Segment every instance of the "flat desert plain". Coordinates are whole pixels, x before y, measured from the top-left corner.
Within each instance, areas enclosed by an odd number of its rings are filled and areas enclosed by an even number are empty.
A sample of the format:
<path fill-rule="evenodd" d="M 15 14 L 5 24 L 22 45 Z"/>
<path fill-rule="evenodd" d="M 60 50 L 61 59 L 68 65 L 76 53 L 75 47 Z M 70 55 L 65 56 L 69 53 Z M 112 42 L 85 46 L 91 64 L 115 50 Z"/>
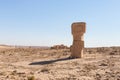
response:
<path fill-rule="evenodd" d="M 110 47 L 92 48 L 85 48 L 84 51 L 84 56 L 83 58 L 75 59 L 69 59 L 70 54 L 71 54 L 69 49 L 53 49 L 47 48 L 49 49 L 31 48 L 4 48 L 0 47 L 0 80 L 120 80 L 120 47 Z"/>

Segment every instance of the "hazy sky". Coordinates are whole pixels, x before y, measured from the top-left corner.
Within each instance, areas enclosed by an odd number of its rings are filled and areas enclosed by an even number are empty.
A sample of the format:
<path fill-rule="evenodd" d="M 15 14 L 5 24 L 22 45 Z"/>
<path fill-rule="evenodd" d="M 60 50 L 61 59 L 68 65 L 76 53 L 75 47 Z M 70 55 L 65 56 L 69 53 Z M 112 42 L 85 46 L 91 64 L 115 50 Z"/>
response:
<path fill-rule="evenodd" d="M 71 25 L 74 22 L 86 22 L 87 24 L 87 31 L 85 35 L 85 45 L 86 47 L 105 46 L 120 46 L 120 0 L 0 0 L 0 44 L 25 45 L 49 46 L 51 46 L 57 44 L 63 44 L 68 45 L 68 46 L 72 44 Z"/>

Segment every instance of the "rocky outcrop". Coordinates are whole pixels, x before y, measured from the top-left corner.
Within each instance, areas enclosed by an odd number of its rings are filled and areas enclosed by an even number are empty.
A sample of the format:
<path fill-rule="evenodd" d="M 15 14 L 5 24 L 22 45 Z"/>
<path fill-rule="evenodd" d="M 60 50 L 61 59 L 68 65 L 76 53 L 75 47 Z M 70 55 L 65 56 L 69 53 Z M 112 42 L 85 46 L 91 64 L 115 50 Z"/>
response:
<path fill-rule="evenodd" d="M 84 22 L 75 22 L 77 23 L 73 23 L 71 27 L 72 27 L 73 43 L 70 49 L 72 50 L 70 50 L 71 52 L 71 56 L 69 57 L 74 58 L 79 58 L 83 57 L 84 41 L 84 34 L 86 31 L 86 23 Z"/>
<path fill-rule="evenodd" d="M 68 47 L 62 44 L 60 45 L 55 45 L 50 48 L 52 49 L 68 49 Z"/>

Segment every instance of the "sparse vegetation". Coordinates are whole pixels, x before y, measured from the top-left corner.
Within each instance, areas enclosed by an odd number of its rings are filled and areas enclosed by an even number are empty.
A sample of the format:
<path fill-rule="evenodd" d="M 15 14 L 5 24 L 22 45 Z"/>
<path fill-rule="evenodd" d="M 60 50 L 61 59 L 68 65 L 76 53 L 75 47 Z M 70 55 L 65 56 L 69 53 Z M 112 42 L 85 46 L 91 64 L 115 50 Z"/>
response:
<path fill-rule="evenodd" d="M 30 76 L 29 75 L 28 80 L 35 80 L 35 76 Z"/>

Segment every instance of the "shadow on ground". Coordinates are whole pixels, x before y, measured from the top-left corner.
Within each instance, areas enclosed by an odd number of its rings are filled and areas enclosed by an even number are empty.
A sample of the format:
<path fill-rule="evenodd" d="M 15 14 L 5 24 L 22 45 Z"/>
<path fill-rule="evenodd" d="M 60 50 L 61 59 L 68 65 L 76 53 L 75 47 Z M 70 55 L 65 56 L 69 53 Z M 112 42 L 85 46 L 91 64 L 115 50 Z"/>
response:
<path fill-rule="evenodd" d="M 70 60 L 74 58 L 60 58 L 62 59 L 50 60 L 46 61 L 34 62 L 33 62 L 28 65 L 44 65 L 49 64 L 60 61 Z"/>

